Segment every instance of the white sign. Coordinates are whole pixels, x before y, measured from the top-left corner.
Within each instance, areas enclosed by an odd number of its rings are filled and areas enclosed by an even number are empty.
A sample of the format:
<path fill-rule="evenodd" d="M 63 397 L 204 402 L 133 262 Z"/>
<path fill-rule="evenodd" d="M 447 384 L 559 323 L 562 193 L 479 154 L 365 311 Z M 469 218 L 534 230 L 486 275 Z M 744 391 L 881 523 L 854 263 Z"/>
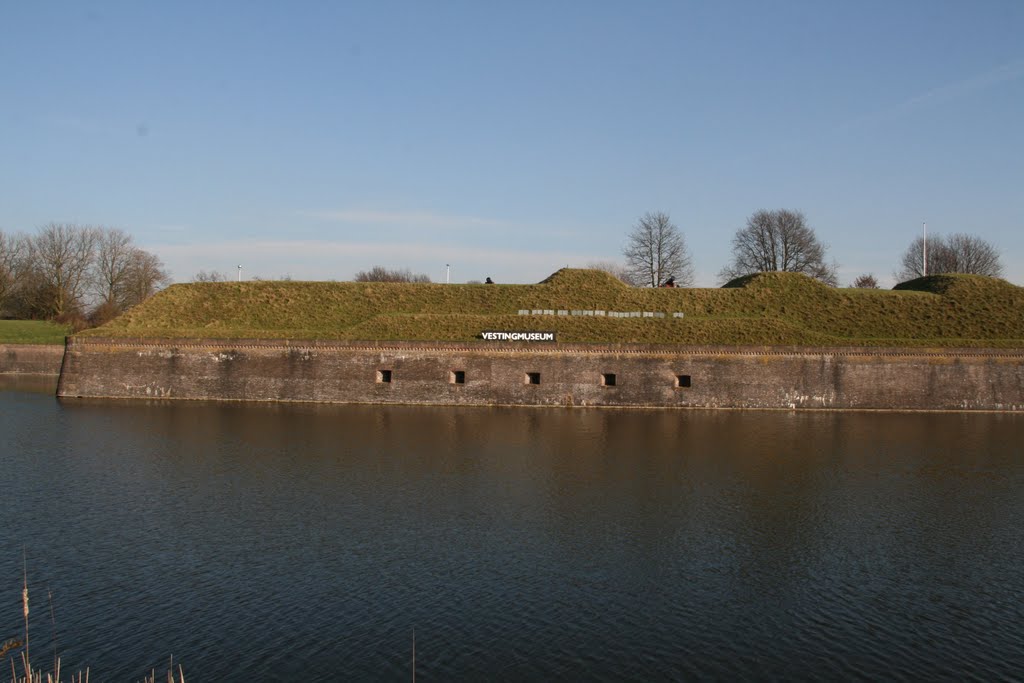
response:
<path fill-rule="evenodd" d="M 556 342 L 556 332 L 513 331 L 483 331 L 480 335 L 484 340 L 493 341 L 520 341 L 543 342 Z"/>

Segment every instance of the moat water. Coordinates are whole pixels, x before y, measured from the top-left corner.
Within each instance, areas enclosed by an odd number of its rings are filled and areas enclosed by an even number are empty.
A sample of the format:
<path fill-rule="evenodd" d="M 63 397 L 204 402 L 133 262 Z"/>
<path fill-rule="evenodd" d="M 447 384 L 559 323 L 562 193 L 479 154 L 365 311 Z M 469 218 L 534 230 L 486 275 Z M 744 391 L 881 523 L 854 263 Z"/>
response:
<path fill-rule="evenodd" d="M 0 640 L 21 637 L 23 552 L 31 597 L 30 642 L 35 663 L 47 666 L 57 648 L 65 670 L 90 667 L 92 680 L 134 681 L 174 656 L 190 681 L 411 680 L 413 632 L 419 680 L 910 679 L 1019 679 L 1024 673 L 1024 415 L 509 409 L 58 401 L 49 382 L 0 378 L 0 479 L 4 511 L 0 537 Z"/>

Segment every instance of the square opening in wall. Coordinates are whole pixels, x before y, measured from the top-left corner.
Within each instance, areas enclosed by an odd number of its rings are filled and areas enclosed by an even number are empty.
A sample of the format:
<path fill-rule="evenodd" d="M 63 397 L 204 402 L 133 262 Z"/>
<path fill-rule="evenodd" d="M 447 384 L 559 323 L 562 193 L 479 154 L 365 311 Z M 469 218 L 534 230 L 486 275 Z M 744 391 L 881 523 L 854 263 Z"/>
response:
<path fill-rule="evenodd" d="M 454 384 L 465 384 L 465 371 L 459 370 L 454 370 L 449 373 L 449 383 Z"/>
<path fill-rule="evenodd" d="M 392 371 L 388 369 L 389 370 L 377 370 L 377 383 L 392 383 Z"/>
<path fill-rule="evenodd" d="M 691 377 L 688 375 L 676 375 L 676 388 L 687 388 L 691 387 Z"/>
<path fill-rule="evenodd" d="M 616 386 L 616 374 L 612 373 L 603 373 L 601 376 L 601 385 L 603 386 L 612 387 Z"/>
<path fill-rule="evenodd" d="M 526 379 L 524 383 L 534 385 L 540 385 L 540 372 L 531 372 L 526 374 Z"/>

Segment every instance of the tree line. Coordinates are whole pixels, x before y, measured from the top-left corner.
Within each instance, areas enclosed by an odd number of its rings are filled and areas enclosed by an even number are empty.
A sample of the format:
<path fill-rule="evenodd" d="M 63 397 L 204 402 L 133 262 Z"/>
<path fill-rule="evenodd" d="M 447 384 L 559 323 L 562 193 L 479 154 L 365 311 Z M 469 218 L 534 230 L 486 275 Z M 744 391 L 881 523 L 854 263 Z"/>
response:
<path fill-rule="evenodd" d="M 144 300 L 172 281 L 158 256 L 136 246 L 131 235 L 118 228 L 60 223 L 50 223 L 38 229 L 35 234 L 6 234 L 0 230 L 0 316 L 27 319 L 53 320 L 78 326 L 101 324 Z"/>
<path fill-rule="evenodd" d="M 758 210 L 748 218 L 745 226 L 736 231 L 732 244 L 732 260 L 718 272 L 721 283 L 759 272 L 800 272 L 831 286 L 838 286 L 838 262 L 826 258 L 827 246 L 820 241 L 801 211 L 783 210 Z M 591 264 L 634 286 L 692 286 L 695 278 L 693 262 L 683 234 L 665 212 L 649 212 L 641 216 L 628 234 L 624 250 L 625 266 L 606 263 Z M 929 274 L 962 273 L 1001 277 L 1002 267 L 998 249 L 977 236 L 958 233 L 947 237 L 936 235 L 929 238 L 926 246 L 922 236 L 914 240 L 902 255 L 899 268 L 893 275 L 900 282 Z M 877 279 L 871 273 L 858 276 L 852 286 L 878 288 Z"/>
<path fill-rule="evenodd" d="M 0 317 L 53 320 L 79 325 L 104 323 L 152 295 L 172 281 L 159 257 L 136 246 L 129 234 L 118 228 L 50 222 L 33 235 L 0 233 Z M 838 285 L 836 260 L 827 260 L 827 246 L 820 241 L 802 212 L 789 210 L 760 210 L 751 215 L 733 237 L 731 261 L 718 272 L 721 283 L 758 272 L 782 271 L 803 273 L 832 286 Z M 659 287 L 669 282 L 682 288 L 694 285 L 694 264 L 683 234 L 665 212 L 649 212 L 640 217 L 629 233 L 623 253 L 626 266 L 610 263 L 589 264 L 607 271 L 634 286 Z M 902 255 L 894 277 L 902 282 L 926 274 L 967 273 L 1001 277 L 1000 250 L 977 236 L 959 233 L 947 237 L 932 235 L 927 242 L 917 236 Z M 378 266 L 356 274 L 355 281 L 431 282 L 427 275 Z M 852 283 L 856 287 L 879 287 L 874 274 L 863 274 Z M 199 272 L 195 281 L 218 281 L 226 279 L 222 274 Z"/>

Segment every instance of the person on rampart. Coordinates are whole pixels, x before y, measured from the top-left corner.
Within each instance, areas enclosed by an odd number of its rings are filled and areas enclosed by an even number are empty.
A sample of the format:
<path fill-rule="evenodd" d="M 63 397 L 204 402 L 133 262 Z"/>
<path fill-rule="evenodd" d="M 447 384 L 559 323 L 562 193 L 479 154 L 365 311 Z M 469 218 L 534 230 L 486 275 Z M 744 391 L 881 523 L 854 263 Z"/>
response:
<path fill-rule="evenodd" d="M 485 281 L 485 284 L 494 284 L 494 283 L 491 277 L 487 277 Z"/>
<path fill-rule="evenodd" d="M 672 288 L 676 287 L 674 276 L 670 276 L 661 286 L 667 288 Z"/>

